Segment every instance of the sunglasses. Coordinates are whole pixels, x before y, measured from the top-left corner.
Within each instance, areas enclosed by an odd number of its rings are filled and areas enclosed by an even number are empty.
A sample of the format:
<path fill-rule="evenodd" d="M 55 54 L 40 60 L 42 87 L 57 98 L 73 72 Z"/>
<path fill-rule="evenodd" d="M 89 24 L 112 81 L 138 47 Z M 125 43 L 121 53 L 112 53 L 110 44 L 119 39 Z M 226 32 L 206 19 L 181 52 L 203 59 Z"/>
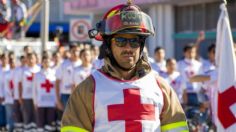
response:
<path fill-rule="evenodd" d="M 140 42 L 141 44 L 140 39 L 141 38 L 136 37 L 138 38 L 127 38 L 119 37 L 115 37 L 111 39 L 115 42 L 116 46 L 121 47 L 125 47 L 129 42 L 130 46 L 130 47 L 135 48 L 141 47 L 140 46 Z"/>

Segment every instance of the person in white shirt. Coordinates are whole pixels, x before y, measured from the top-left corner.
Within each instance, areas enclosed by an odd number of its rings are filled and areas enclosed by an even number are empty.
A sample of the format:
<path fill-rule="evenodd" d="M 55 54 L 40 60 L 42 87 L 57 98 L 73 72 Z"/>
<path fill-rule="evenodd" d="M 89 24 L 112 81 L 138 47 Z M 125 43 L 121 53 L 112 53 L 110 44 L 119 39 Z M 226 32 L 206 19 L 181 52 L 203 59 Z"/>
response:
<path fill-rule="evenodd" d="M 184 47 L 184 59 L 179 61 L 178 64 L 178 70 L 182 76 L 183 77 L 184 85 L 185 85 L 184 88 L 183 98 L 184 104 L 191 105 L 197 105 L 198 103 L 197 95 L 201 90 L 200 84 L 198 83 L 193 83 L 189 82 L 189 78 L 193 76 L 201 73 L 202 65 L 200 62 L 195 59 L 197 54 L 196 52 L 196 48 L 194 44 L 189 44 Z"/>
<path fill-rule="evenodd" d="M 6 114 L 5 110 L 5 106 L 3 104 L 4 100 L 4 96 L 3 92 L 4 94 L 3 79 L 3 74 L 9 70 L 10 69 L 8 63 L 8 57 L 6 53 L 3 53 L 0 57 L 1 58 L 0 73 L 0 131 L 7 131 L 6 128 L 6 119 L 5 114 Z"/>
<path fill-rule="evenodd" d="M 35 118 L 33 102 L 33 79 L 35 74 L 40 71 L 40 67 L 36 64 L 36 54 L 34 53 L 29 53 L 27 56 L 28 63 L 28 67 L 23 71 L 21 80 L 20 80 L 19 93 L 19 99 L 20 103 L 22 106 L 23 117 L 24 125 L 24 131 L 27 131 L 34 130 L 36 126 L 35 122 Z"/>
<path fill-rule="evenodd" d="M 93 45 L 91 46 L 91 50 L 92 62 L 98 59 L 99 53 L 100 55 L 99 50 L 99 46 Z"/>
<path fill-rule="evenodd" d="M 211 44 L 208 48 L 208 60 L 204 61 L 203 64 L 203 72 L 207 72 L 215 69 L 216 68 L 215 63 L 215 44 Z"/>
<path fill-rule="evenodd" d="M 52 59 L 53 65 L 51 67 L 55 73 L 56 73 L 56 72 L 60 67 L 61 63 L 62 65 L 63 59 L 62 61 L 62 56 L 59 51 L 55 51 L 52 55 Z M 56 128 L 59 132 L 61 124 L 60 123 L 61 117 L 63 113 L 61 113 L 63 112 L 57 109 L 56 110 Z"/>
<path fill-rule="evenodd" d="M 21 84 L 19 84 L 21 76 L 22 76 L 23 72 L 26 68 L 27 62 L 26 58 L 23 54 L 23 56 L 20 56 L 20 64 L 19 66 L 15 68 L 14 73 L 13 79 L 14 87 L 14 107 L 13 105 L 14 113 L 14 130 L 17 131 L 23 131 L 23 114 L 21 108 L 21 106 L 19 100 L 19 85 Z"/>
<path fill-rule="evenodd" d="M 7 128 L 9 132 L 13 132 L 14 126 L 13 114 L 14 94 L 15 84 L 13 79 L 15 75 L 15 66 L 16 68 L 15 58 L 13 55 L 11 58 L 9 53 L 9 60 L 10 70 L 4 72 L 3 76 L 3 80 L 4 96 L 4 101 L 6 112 L 6 118 L 7 124 Z"/>
<path fill-rule="evenodd" d="M 82 51 L 81 49 L 80 55 L 81 61 L 82 59 L 82 64 L 74 69 L 73 76 L 73 88 L 74 88 L 84 80 L 92 73 L 93 69 L 91 62 L 92 60 L 91 51 L 88 49 L 83 49 Z"/>
<path fill-rule="evenodd" d="M 177 63 L 175 59 L 174 58 L 170 58 L 166 60 L 166 67 L 167 71 L 163 74 L 162 75 L 165 80 L 166 78 L 166 80 L 172 87 L 175 91 L 177 95 L 180 102 L 182 103 L 183 101 L 182 102 L 183 90 L 183 80 L 180 74 L 177 70 Z"/>
<path fill-rule="evenodd" d="M 216 69 L 209 71 L 205 73 L 202 75 L 197 75 L 190 78 L 190 81 L 193 82 L 202 82 L 205 84 L 203 85 L 205 90 L 206 90 L 206 93 L 209 99 L 210 104 L 211 116 L 212 122 L 213 122 L 215 126 L 216 124 L 216 109 L 215 111 L 216 106 L 215 106 L 217 103 L 216 95 L 218 94 L 216 88 L 217 90 L 217 82 L 218 78 L 217 80 L 218 74 L 217 69 Z"/>
<path fill-rule="evenodd" d="M 161 47 L 156 47 L 155 51 L 154 52 L 154 57 L 155 61 L 156 62 L 152 63 L 151 64 L 152 69 L 159 73 L 159 75 L 160 75 L 165 72 L 166 72 L 166 65 L 165 54 L 165 50 Z"/>
<path fill-rule="evenodd" d="M 70 46 L 70 50 L 71 56 L 69 60 L 64 60 L 64 61 L 58 69 L 57 68 L 56 75 L 56 79 L 57 77 L 56 84 L 56 90 L 57 104 L 57 108 L 63 111 L 63 110 L 66 105 L 68 99 L 71 93 L 73 86 L 72 76 L 74 71 L 74 68 L 79 66 L 81 65 L 81 61 L 79 57 L 79 47 L 75 44 L 71 44 Z"/>
<path fill-rule="evenodd" d="M 42 59 L 42 67 L 41 71 L 35 74 L 33 81 L 33 96 L 34 104 L 36 111 L 36 112 L 37 132 L 43 132 L 45 131 L 50 132 L 55 131 L 55 127 L 56 109 L 55 111 L 56 103 L 55 86 L 56 78 L 55 73 L 51 67 L 50 69 L 50 64 L 51 60 L 50 60 L 49 56 L 43 56 Z"/>
<path fill-rule="evenodd" d="M 62 63 L 62 58 L 60 53 L 56 51 L 56 53 L 55 51 L 52 55 L 52 61 L 53 65 L 50 67 L 55 70 L 53 71 L 55 71 L 59 68 Z"/>

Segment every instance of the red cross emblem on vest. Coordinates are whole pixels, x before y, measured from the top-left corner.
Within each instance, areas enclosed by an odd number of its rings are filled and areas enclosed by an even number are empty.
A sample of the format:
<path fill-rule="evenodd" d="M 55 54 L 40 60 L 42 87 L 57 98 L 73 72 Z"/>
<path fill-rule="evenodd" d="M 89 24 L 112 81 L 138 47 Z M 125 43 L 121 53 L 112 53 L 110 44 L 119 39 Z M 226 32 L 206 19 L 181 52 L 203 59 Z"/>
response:
<path fill-rule="evenodd" d="M 50 89 L 53 88 L 53 83 L 52 85 L 48 79 L 46 79 L 45 83 L 41 84 L 41 87 L 46 89 L 46 92 L 49 93 L 50 93 Z"/>
<path fill-rule="evenodd" d="M 152 104 L 141 104 L 141 102 L 140 89 L 125 89 L 123 90 L 124 98 L 124 104 L 120 104 L 108 105 L 108 119 L 109 121 L 113 121 L 124 120 L 125 122 L 125 132 L 140 132 L 142 131 L 142 127 L 141 120 L 150 120 L 155 121 L 155 106 Z"/>
<path fill-rule="evenodd" d="M 32 73 L 31 76 L 27 76 L 27 80 L 30 81 L 32 81 L 34 76 L 34 73 Z"/>

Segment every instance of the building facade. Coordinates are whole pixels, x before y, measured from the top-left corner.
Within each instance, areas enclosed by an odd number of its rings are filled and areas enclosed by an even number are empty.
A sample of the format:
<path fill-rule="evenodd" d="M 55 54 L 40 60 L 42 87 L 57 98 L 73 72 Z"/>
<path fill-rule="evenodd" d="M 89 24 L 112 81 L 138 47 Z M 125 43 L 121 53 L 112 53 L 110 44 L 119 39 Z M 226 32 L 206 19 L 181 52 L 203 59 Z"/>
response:
<path fill-rule="evenodd" d="M 133 0 L 135 4 L 139 5 L 143 11 L 150 15 L 153 21 L 155 28 L 156 35 L 154 37 L 150 37 L 147 42 L 148 44 L 148 50 L 151 56 L 153 56 L 155 47 L 160 46 L 166 49 L 166 53 L 167 57 L 175 57 L 179 60 L 182 56 L 182 50 L 185 44 L 192 42 L 195 42 L 199 31 L 205 31 L 206 36 L 206 40 L 204 40 L 200 46 L 200 52 L 205 53 L 208 45 L 215 42 L 216 34 L 216 27 L 220 11 L 219 7 L 222 2 L 221 0 L 197 0 L 199 1 L 191 0 Z M 126 0 L 60 0 L 50 0 L 50 24 L 55 24 L 60 26 L 60 24 L 64 24 L 63 28 L 68 28 L 69 26 L 70 19 L 77 18 L 82 16 L 91 15 L 93 16 L 92 24 L 95 26 L 96 22 L 102 19 L 105 12 L 112 7 L 119 4 L 123 4 L 127 2 Z M 236 4 L 235 0 L 229 0 L 227 6 L 234 38 L 236 38 Z M 35 23 L 39 23 L 41 19 L 39 15 Z M 69 32 L 69 29 L 65 29 L 65 31 Z"/>

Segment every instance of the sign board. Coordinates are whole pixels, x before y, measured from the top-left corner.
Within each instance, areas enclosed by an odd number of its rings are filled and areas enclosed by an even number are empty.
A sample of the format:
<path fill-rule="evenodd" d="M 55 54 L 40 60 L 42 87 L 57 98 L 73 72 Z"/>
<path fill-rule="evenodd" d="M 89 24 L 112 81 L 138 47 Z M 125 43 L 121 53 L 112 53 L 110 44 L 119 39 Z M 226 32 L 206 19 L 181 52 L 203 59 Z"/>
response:
<path fill-rule="evenodd" d="M 90 40 L 90 39 L 88 35 L 88 29 L 89 31 L 92 27 L 92 18 L 91 16 L 89 17 L 80 18 L 76 19 L 72 19 L 70 22 L 70 41 L 85 42 L 91 41 Z"/>
<path fill-rule="evenodd" d="M 104 9 L 108 9 L 117 5 L 124 4 L 128 3 L 127 2 L 127 0 L 71 0 L 69 1 L 65 1 L 64 4 L 64 13 L 67 14 L 72 14 L 76 15 L 77 14 L 81 14 L 85 13 L 89 11 L 94 11 Z M 167 2 L 171 0 L 133 0 L 134 3 L 138 5 L 149 4 L 164 2 Z"/>

